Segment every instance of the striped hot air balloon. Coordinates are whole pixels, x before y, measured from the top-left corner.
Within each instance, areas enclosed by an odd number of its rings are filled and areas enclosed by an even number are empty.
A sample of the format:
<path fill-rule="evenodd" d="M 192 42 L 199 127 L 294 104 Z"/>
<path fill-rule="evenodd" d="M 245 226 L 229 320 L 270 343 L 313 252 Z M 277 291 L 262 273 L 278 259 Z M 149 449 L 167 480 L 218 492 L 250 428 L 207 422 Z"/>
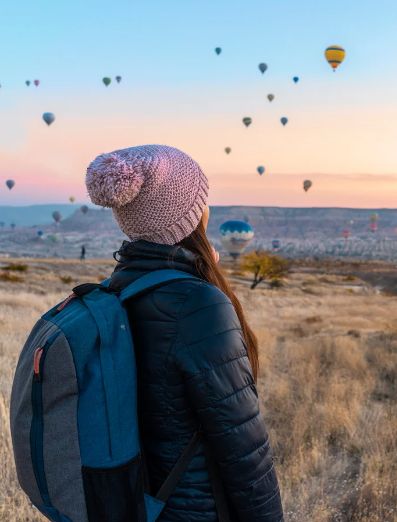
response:
<path fill-rule="evenodd" d="M 241 255 L 250 243 L 254 235 L 254 231 L 248 223 L 241 221 L 226 221 L 220 228 L 220 237 L 222 245 L 229 254 L 234 257 Z"/>
<path fill-rule="evenodd" d="M 344 59 L 346 54 L 345 50 L 342 47 L 334 45 L 333 46 L 329 46 L 325 51 L 325 57 L 328 62 L 331 66 L 335 72 L 336 68 L 341 64 Z"/>

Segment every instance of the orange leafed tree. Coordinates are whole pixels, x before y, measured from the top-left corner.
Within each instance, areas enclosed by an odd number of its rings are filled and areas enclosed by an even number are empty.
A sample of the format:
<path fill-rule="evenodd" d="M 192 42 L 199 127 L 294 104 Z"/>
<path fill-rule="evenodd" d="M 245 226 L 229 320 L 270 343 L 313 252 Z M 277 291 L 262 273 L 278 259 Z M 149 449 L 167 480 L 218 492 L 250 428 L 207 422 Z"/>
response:
<path fill-rule="evenodd" d="M 268 280 L 275 284 L 280 283 L 287 274 L 289 270 L 289 262 L 281 257 L 262 250 L 256 250 L 250 254 L 244 255 L 242 262 L 240 267 L 242 271 L 251 273 L 254 277 L 251 287 L 252 290 L 260 283 L 266 280 Z"/>

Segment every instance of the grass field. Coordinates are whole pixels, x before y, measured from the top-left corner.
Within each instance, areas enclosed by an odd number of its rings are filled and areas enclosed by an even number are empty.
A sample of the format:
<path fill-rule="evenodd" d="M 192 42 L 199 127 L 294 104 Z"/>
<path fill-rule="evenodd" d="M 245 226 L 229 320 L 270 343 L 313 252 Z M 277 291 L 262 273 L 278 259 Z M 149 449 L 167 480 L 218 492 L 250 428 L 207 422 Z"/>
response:
<path fill-rule="evenodd" d="M 300 273 L 291 274 L 283 289 L 260 288 L 250 292 L 244 279 L 234 279 L 233 285 L 260 340 L 261 375 L 258 390 L 274 453 L 287 521 L 342 522 L 397 522 L 397 298 L 379 292 L 357 279 L 340 276 Z M 0 499 L 0 520 L 10 522 L 36 522 L 44 520 L 31 507 L 19 488 L 14 469 L 8 421 L 10 388 L 19 353 L 32 326 L 42 313 L 69 294 L 72 286 L 87 281 L 96 282 L 110 274 L 114 262 L 99 261 L 87 263 L 47 260 L 23 261 L 29 266 L 26 272 L 2 271 L 10 260 L 0 260 L 0 458 L 1 462 Z M 1 277 L 3 273 L 18 274 L 20 281 Z"/>

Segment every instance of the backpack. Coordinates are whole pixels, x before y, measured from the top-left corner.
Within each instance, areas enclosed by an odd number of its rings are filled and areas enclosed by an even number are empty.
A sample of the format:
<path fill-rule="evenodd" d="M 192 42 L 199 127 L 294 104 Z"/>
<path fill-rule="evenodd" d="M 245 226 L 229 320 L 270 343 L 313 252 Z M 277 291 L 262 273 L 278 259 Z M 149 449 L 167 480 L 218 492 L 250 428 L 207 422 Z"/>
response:
<path fill-rule="evenodd" d="M 156 496 L 150 496 L 139 434 L 137 410 L 137 378 L 133 343 L 124 301 L 147 291 L 178 280 L 199 280 L 193 276 L 177 270 L 165 269 L 143 275 L 118 294 L 109 287 L 110 278 L 101 284 L 84 284 L 74 288 L 71 296 L 42 316 L 33 329 L 26 342 L 19 359 L 13 384 L 10 409 L 12 438 L 17 474 L 20 485 L 37 509 L 53 522 L 154 522 L 159 516 L 172 492 L 201 444 L 200 430 L 194 435 Z"/>

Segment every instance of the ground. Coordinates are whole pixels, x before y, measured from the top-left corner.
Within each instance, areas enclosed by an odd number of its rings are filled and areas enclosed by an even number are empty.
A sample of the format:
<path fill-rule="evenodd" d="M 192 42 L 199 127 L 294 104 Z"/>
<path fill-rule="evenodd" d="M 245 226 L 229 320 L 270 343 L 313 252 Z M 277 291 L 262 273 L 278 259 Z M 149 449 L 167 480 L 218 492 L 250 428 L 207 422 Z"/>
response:
<path fill-rule="evenodd" d="M 397 298 L 387 292 L 381 292 L 355 276 L 330 273 L 329 267 L 323 270 L 297 266 L 282 288 L 273 289 L 263 286 L 251 291 L 246 277 L 236 275 L 231 277 L 233 286 L 259 339 L 261 372 L 258 389 L 262 409 L 269 432 L 287 521 L 342 522 L 359 522 L 397 521 L 395 510 L 397 491 Z M 7 272 L 19 275 L 23 280 L 13 282 L 7 277 L 2 278 L 3 269 L 11 260 L 0 261 L 0 458 L 2 463 L 0 486 L 0 519 L 9 522 L 38 522 L 44 520 L 30 506 L 18 485 L 14 468 L 8 422 L 10 389 L 18 357 L 28 333 L 39 316 L 49 308 L 69 295 L 74 285 L 89 281 L 97 282 L 111 274 L 114 261 L 81 262 L 56 260 L 23 260 L 29 266 L 26 272 Z"/>

